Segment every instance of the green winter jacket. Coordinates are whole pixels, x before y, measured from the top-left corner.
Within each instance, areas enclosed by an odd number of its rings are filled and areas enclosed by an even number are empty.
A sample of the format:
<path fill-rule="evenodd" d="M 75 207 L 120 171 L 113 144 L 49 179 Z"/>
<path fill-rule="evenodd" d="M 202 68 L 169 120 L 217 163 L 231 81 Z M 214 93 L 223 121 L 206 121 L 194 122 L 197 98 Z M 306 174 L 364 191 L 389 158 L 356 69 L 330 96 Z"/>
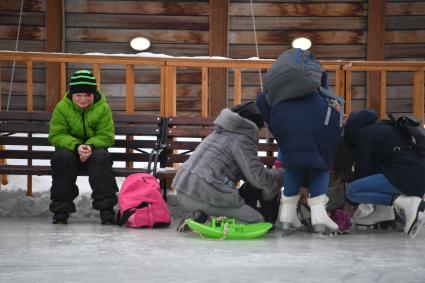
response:
<path fill-rule="evenodd" d="M 110 147 L 114 144 L 115 134 L 114 124 L 111 110 L 106 101 L 106 96 L 99 92 L 95 96 L 94 103 L 88 108 L 83 110 L 76 105 L 67 94 L 56 106 L 53 112 L 50 123 L 48 140 L 50 144 L 58 148 L 65 148 L 71 150 L 75 150 L 76 146 L 82 144 L 86 144 L 90 145 L 94 148 L 106 148 Z"/>

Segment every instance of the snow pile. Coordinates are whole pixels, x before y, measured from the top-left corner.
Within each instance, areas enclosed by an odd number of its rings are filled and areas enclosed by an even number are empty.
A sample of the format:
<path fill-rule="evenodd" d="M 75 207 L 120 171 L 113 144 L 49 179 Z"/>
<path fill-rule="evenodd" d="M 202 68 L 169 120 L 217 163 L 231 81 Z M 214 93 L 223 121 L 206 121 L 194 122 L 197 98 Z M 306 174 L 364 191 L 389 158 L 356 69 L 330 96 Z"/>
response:
<path fill-rule="evenodd" d="M 0 190 L 0 217 L 49 217 L 53 214 L 49 211 L 50 197 L 50 191 L 37 192 L 33 193 L 33 197 L 26 196 L 26 191 L 22 189 L 18 189 L 16 190 Z M 99 219 L 99 212 L 93 209 L 91 204 L 92 204 L 90 193 L 82 193 L 74 201 L 77 212 L 72 214 L 72 218 L 77 219 Z M 180 206 L 174 193 L 169 193 L 167 203 L 171 215 L 174 221 L 177 221 L 188 215 L 188 212 Z M 118 211 L 118 206 L 116 206 L 114 210 Z"/>
<path fill-rule="evenodd" d="M 35 217 L 39 216 L 46 217 L 52 214 L 49 212 L 50 196 L 50 192 L 48 191 L 33 193 L 33 197 L 26 196 L 26 191 L 21 189 L 16 190 L 0 190 L 0 217 Z M 98 212 L 92 209 L 91 204 L 91 199 L 89 194 L 85 193 L 80 195 L 75 201 L 77 211 L 74 215 L 77 217 L 87 218 L 98 217 Z"/>

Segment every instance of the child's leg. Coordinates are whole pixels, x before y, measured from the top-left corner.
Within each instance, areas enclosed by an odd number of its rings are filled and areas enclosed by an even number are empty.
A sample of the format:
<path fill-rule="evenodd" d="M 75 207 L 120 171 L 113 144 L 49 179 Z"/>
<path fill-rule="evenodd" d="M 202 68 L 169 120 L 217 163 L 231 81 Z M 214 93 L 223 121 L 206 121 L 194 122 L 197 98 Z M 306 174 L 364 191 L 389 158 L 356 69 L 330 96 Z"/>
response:
<path fill-rule="evenodd" d="M 284 181 L 284 186 L 283 195 L 287 197 L 298 195 L 299 193 L 302 182 L 303 174 L 303 169 L 301 168 L 287 168 L 286 170 L 285 168 Z"/>
<path fill-rule="evenodd" d="M 262 216 L 257 210 L 245 204 L 240 207 L 223 207 L 215 206 L 205 202 L 194 199 L 186 195 L 182 194 L 177 194 L 178 199 L 180 204 L 188 210 L 193 212 L 199 210 L 208 215 L 214 216 L 218 217 L 223 216 L 231 218 L 235 218 L 236 221 L 242 223 L 250 223 L 263 222 L 264 218 Z"/>
<path fill-rule="evenodd" d="M 77 185 L 75 183 L 78 175 L 80 162 L 77 156 L 73 151 L 65 149 L 56 149 L 51 161 L 52 173 L 51 202 L 49 208 L 52 213 L 61 212 L 72 213 L 76 211 L 74 202 L 72 201 L 78 196 L 79 192 Z"/>
<path fill-rule="evenodd" d="M 313 198 L 320 195 L 326 194 L 328 189 L 329 181 L 329 172 L 330 171 L 316 168 L 309 168 L 309 188 L 310 198 Z"/>
<path fill-rule="evenodd" d="M 292 168 L 285 170 L 284 186 L 283 195 L 281 199 L 281 206 L 279 219 L 282 223 L 282 227 L 284 231 L 296 229 L 302 225 L 299 219 L 297 214 L 297 210 L 298 202 L 300 198 L 300 188 L 303 180 L 304 172 L 305 172 L 304 168 Z"/>
<path fill-rule="evenodd" d="M 402 193 L 394 186 L 393 186 L 383 174 L 376 174 L 362 178 L 350 183 L 347 188 L 346 193 L 347 198 L 351 201 L 358 203 L 365 203 L 385 205 L 390 205 L 393 199 Z"/>
<path fill-rule="evenodd" d="M 309 168 L 309 185 L 310 197 L 308 200 L 308 204 L 310 208 L 311 214 L 311 220 L 313 228 L 317 232 L 323 233 L 327 231 L 335 231 L 338 229 L 338 225 L 330 219 L 326 212 L 326 208 L 327 198 L 326 193 L 328 188 L 329 180 L 329 171 L 321 169 L 313 168 Z"/>

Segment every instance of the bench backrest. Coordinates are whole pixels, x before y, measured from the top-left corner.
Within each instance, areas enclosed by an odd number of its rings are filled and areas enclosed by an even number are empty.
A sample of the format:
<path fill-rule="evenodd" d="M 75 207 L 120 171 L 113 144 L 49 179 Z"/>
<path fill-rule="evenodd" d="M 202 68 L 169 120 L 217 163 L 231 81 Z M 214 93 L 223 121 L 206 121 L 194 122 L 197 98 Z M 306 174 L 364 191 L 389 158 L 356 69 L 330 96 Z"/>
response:
<path fill-rule="evenodd" d="M 171 167 L 176 163 L 182 163 L 188 159 L 190 155 L 206 136 L 208 136 L 213 130 L 215 117 L 173 117 L 165 120 L 164 122 L 167 139 L 167 166 Z M 278 147 L 271 133 L 265 128 L 264 128 L 259 132 L 260 142 L 258 146 L 259 154 L 263 163 L 269 167 L 273 165 Z"/>
<path fill-rule="evenodd" d="M 0 145 L 14 145 L 13 149 L 7 148 L 0 151 L 0 159 L 21 159 L 30 160 L 34 159 L 47 160 L 51 159 L 54 149 L 48 142 L 48 132 L 51 113 L 47 112 L 0 111 Z M 137 162 L 148 162 L 151 149 L 159 147 L 161 138 L 161 126 L 162 120 L 159 116 L 135 114 L 124 114 L 114 113 L 114 117 L 115 129 L 117 137 L 114 146 L 109 150 L 114 161 Z M 23 148 L 15 148 L 17 146 L 23 146 Z"/>

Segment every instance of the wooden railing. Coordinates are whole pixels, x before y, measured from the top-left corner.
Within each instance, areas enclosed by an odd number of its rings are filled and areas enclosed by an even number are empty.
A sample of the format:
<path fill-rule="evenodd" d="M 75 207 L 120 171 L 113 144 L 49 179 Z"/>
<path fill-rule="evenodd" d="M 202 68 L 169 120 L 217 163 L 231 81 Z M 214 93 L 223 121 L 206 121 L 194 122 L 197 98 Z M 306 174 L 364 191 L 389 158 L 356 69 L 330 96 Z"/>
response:
<path fill-rule="evenodd" d="M 60 63 L 60 85 L 61 93 L 65 93 L 66 87 L 66 77 L 67 63 L 77 63 L 92 64 L 94 73 L 100 87 L 101 81 L 101 64 L 117 64 L 126 66 L 126 98 L 125 109 L 127 113 L 133 113 L 135 108 L 135 75 L 134 71 L 136 65 L 159 66 L 160 78 L 160 115 L 168 117 L 175 116 L 177 112 L 176 100 L 177 84 L 176 76 L 178 68 L 199 68 L 201 72 L 201 116 L 208 116 L 208 73 L 210 68 L 227 68 L 233 72 L 233 99 L 235 104 L 241 103 L 242 98 L 241 94 L 242 82 L 242 72 L 249 70 L 260 70 L 265 71 L 272 65 L 275 60 L 269 59 L 240 59 L 212 58 L 208 57 L 202 58 L 180 57 L 146 57 L 130 55 L 102 55 L 78 54 L 24 52 L 0 51 L 0 62 L 12 60 L 26 62 L 27 68 L 27 110 L 32 112 L 33 88 L 32 70 L 34 62 L 53 62 Z M 346 113 L 351 112 L 351 71 L 377 71 L 381 72 L 380 105 L 379 112 L 382 118 L 386 112 L 386 74 L 393 71 L 414 72 L 413 87 L 413 113 L 424 123 L 424 79 L 425 61 L 408 62 L 402 61 L 321 61 L 325 69 L 329 72 L 335 72 L 335 94 L 346 97 Z"/>
<path fill-rule="evenodd" d="M 412 113 L 424 124 L 424 81 L 425 61 L 418 62 L 398 61 L 352 61 L 342 67 L 345 72 L 345 97 L 347 102 L 346 109 L 347 114 L 351 112 L 351 76 L 353 71 L 380 71 L 380 78 L 379 107 L 379 114 L 380 118 L 385 118 L 387 111 L 386 107 L 387 91 L 387 72 L 413 72 L 413 109 Z"/>

